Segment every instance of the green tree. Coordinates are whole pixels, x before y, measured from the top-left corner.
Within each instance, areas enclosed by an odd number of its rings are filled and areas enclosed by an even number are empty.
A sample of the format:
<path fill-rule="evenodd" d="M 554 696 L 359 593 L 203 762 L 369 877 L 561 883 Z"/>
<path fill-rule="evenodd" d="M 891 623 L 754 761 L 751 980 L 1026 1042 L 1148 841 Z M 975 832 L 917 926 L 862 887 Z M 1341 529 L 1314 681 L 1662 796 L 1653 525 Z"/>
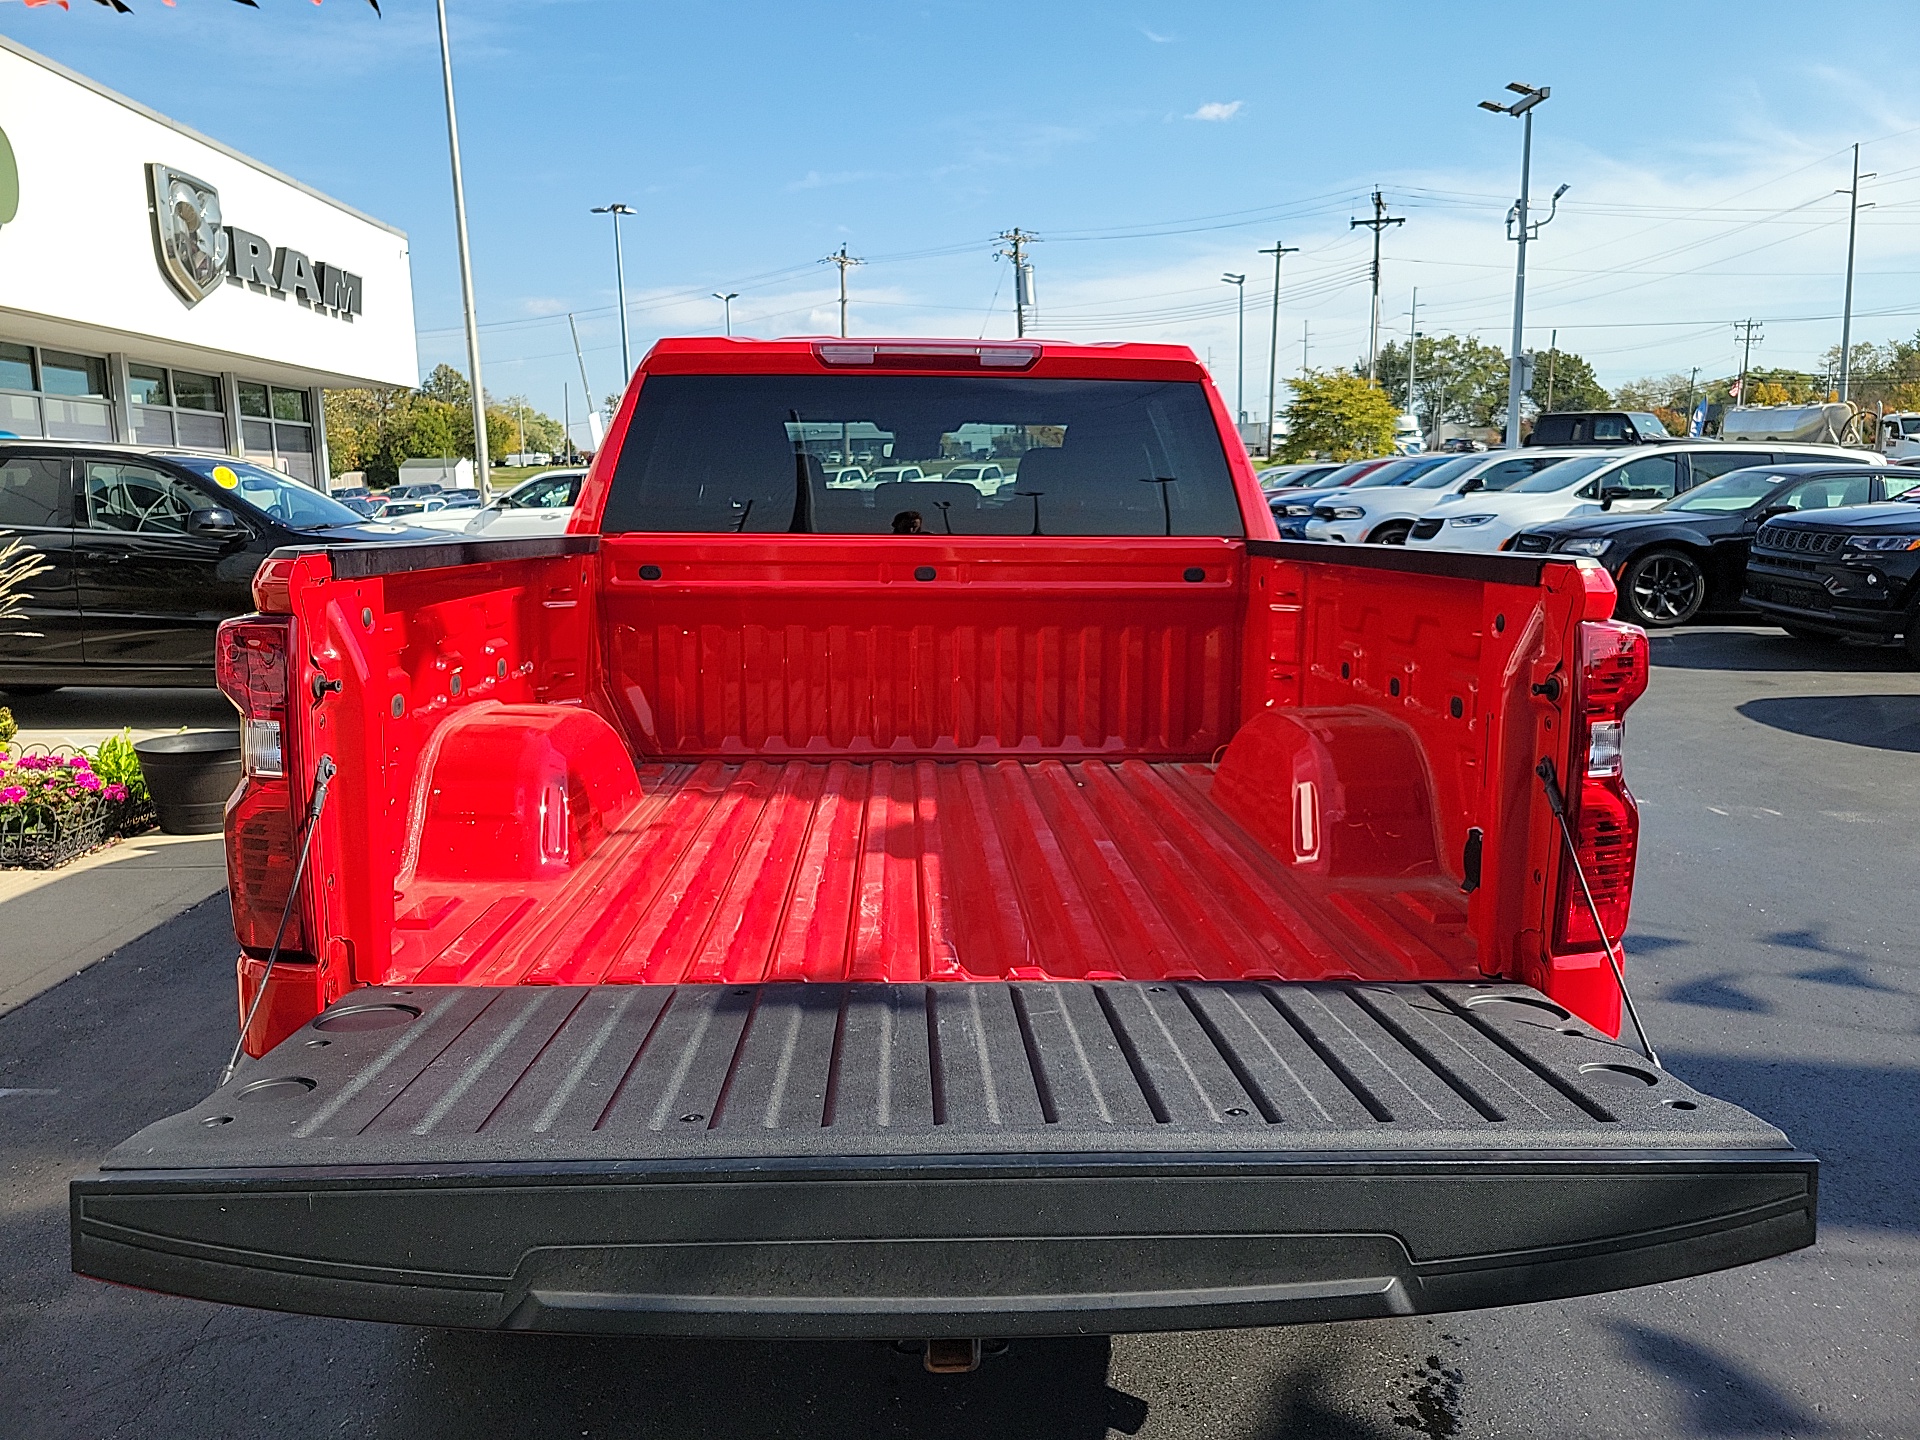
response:
<path fill-rule="evenodd" d="M 554 454 L 564 448 L 564 432 L 561 422 L 539 411 L 523 396 L 512 396 L 495 406 L 507 418 L 510 434 L 509 449 Z M 524 448 L 519 442 L 524 434 Z M 490 420 L 489 432 L 491 436 L 492 428 Z"/>
<path fill-rule="evenodd" d="M 437 365 L 419 387 L 419 394 L 457 406 L 465 407 L 471 404 L 471 387 L 463 374 L 449 365 L 442 363 Z"/>
<path fill-rule="evenodd" d="M 1533 381 L 1527 393 L 1537 410 L 1544 413 L 1601 409 L 1609 404 L 1609 392 L 1597 381 L 1591 364 L 1577 353 L 1555 350 L 1535 353 Z"/>
<path fill-rule="evenodd" d="M 1441 423 L 1481 426 L 1499 423 L 1505 412 L 1508 363 L 1503 351 L 1468 336 L 1446 335 L 1420 338 L 1415 344 L 1415 411 L 1423 433 L 1431 436 Z M 1391 341 L 1381 348 L 1377 366 L 1382 388 L 1399 412 L 1407 409 L 1407 347 Z"/>
<path fill-rule="evenodd" d="M 1399 408 L 1383 389 L 1344 369 L 1329 372 L 1309 370 L 1301 377 L 1290 382 L 1294 395 L 1285 413 L 1288 432 L 1280 457 L 1291 462 L 1320 456 L 1341 461 L 1391 454 Z"/>

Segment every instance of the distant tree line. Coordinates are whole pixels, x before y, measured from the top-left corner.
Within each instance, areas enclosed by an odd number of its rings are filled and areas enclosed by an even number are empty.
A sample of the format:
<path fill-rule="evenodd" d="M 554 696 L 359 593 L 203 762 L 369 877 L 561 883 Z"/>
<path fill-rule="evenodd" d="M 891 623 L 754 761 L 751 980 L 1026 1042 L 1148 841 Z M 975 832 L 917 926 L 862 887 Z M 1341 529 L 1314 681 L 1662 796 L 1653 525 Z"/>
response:
<path fill-rule="evenodd" d="M 463 373 L 441 363 L 416 390 L 351 389 L 326 391 L 325 407 L 330 468 L 334 477 L 350 471 L 363 472 L 374 488 L 395 484 L 401 461 L 420 458 L 473 458 L 475 454 L 471 388 Z M 561 422 L 537 410 L 523 395 L 497 400 L 487 397 L 487 444 L 493 462 L 514 451 L 560 454 L 568 443 Z"/>

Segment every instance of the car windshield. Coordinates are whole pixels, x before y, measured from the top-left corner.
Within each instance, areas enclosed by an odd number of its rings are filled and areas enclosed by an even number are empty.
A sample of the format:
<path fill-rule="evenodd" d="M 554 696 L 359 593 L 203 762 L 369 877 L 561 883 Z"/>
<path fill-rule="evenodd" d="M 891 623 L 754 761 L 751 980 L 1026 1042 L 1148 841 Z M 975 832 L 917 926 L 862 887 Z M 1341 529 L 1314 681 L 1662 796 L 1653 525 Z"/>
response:
<path fill-rule="evenodd" d="M 574 504 L 580 479 L 580 475 L 560 473 L 532 477 L 500 498 L 503 508 L 560 508 Z"/>
<path fill-rule="evenodd" d="M 1599 470 L 1616 463 L 1620 457 L 1616 454 L 1570 458 L 1550 465 L 1523 480 L 1507 488 L 1507 493 L 1555 493 L 1575 486 Z"/>
<path fill-rule="evenodd" d="M 1465 455 L 1449 459 L 1435 467 L 1423 472 L 1410 482 L 1410 489 L 1433 489 L 1444 488 L 1485 462 L 1484 457 L 1477 455 Z"/>
<path fill-rule="evenodd" d="M 1643 437 L 1656 437 L 1671 436 L 1664 424 L 1657 416 L 1644 412 L 1629 412 L 1629 417 L 1633 422 L 1637 432 Z"/>
<path fill-rule="evenodd" d="M 327 528 L 359 524 L 364 518 L 339 502 L 287 476 L 241 460 L 201 455 L 170 456 L 171 460 L 243 501 L 250 508 L 292 528 Z"/>
<path fill-rule="evenodd" d="M 606 532 L 1151 536 L 1240 536 L 1245 533 L 1224 448 L 1203 388 L 1196 382 L 869 374 L 839 375 L 654 375 L 641 390 L 611 484 L 602 526 Z M 831 455 L 859 448 L 878 452 L 886 462 L 872 489 L 826 488 L 823 467 Z M 999 464 L 1006 476 L 990 497 L 975 485 L 943 478 L 954 461 Z"/>
<path fill-rule="evenodd" d="M 1708 481 L 1654 508 L 1661 510 L 1709 513 L 1727 513 L 1745 510 L 1777 485 L 1782 477 L 1770 470 L 1750 468 L 1731 472 Z"/>
<path fill-rule="evenodd" d="M 1355 488 L 1410 485 L 1418 479 L 1444 463 L 1436 457 L 1420 457 L 1393 461 L 1355 482 Z"/>

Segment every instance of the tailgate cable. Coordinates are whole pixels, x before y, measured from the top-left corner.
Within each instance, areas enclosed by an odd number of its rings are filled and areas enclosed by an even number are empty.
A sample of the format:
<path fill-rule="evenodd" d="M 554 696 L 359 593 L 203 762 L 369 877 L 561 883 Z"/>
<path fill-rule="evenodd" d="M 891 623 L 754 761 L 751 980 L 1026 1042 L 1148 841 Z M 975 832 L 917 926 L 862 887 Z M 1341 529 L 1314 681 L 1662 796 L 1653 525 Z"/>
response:
<path fill-rule="evenodd" d="M 1639 1048 L 1656 1068 L 1664 1068 L 1648 1038 L 1627 984 L 1614 944 L 1608 936 L 1579 857 L 1578 849 L 1568 821 L 1566 797 L 1558 781 L 1553 760 L 1541 759 L 1536 771 L 1543 783 L 1551 810 L 1557 822 L 1568 852 L 1568 856 L 1580 885 L 1604 948 L 1628 1015 L 1639 1039 Z"/>
<path fill-rule="evenodd" d="M 337 767 L 331 755 L 323 755 L 316 766 L 314 787 L 305 817 L 302 837 L 286 903 L 255 995 L 240 1026 L 240 1031 L 219 1085 L 224 1086 L 233 1076 L 241 1060 L 245 1038 L 268 989 L 268 983 L 280 953 L 285 934 L 298 898 L 313 835 Z"/>

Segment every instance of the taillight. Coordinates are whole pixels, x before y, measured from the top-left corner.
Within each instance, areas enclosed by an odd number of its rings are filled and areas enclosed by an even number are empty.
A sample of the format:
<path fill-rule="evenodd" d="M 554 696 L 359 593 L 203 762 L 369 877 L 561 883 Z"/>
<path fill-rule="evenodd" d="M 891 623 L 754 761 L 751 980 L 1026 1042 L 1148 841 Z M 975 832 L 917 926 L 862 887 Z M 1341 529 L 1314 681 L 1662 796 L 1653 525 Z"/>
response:
<path fill-rule="evenodd" d="M 297 813 L 288 775 L 289 760 L 286 728 L 293 622 L 289 618 L 253 616 L 226 621 L 219 628 L 216 649 L 217 685 L 241 713 L 243 781 L 226 807 L 225 826 L 232 910 L 237 940 L 251 953 L 264 956 L 272 947 L 295 875 Z M 298 959 L 307 948 L 301 916 L 296 907 L 282 942 L 282 952 Z"/>
<path fill-rule="evenodd" d="M 1646 632 L 1635 626 L 1609 621 L 1585 621 L 1580 630 L 1582 664 L 1574 683 L 1574 770 L 1566 787 L 1569 821 L 1588 889 L 1583 890 L 1571 864 L 1560 867 L 1554 950 L 1560 953 L 1618 946 L 1628 924 L 1638 836 L 1638 812 L 1623 775 L 1624 712 L 1644 693 L 1649 679 L 1650 648 Z"/>

